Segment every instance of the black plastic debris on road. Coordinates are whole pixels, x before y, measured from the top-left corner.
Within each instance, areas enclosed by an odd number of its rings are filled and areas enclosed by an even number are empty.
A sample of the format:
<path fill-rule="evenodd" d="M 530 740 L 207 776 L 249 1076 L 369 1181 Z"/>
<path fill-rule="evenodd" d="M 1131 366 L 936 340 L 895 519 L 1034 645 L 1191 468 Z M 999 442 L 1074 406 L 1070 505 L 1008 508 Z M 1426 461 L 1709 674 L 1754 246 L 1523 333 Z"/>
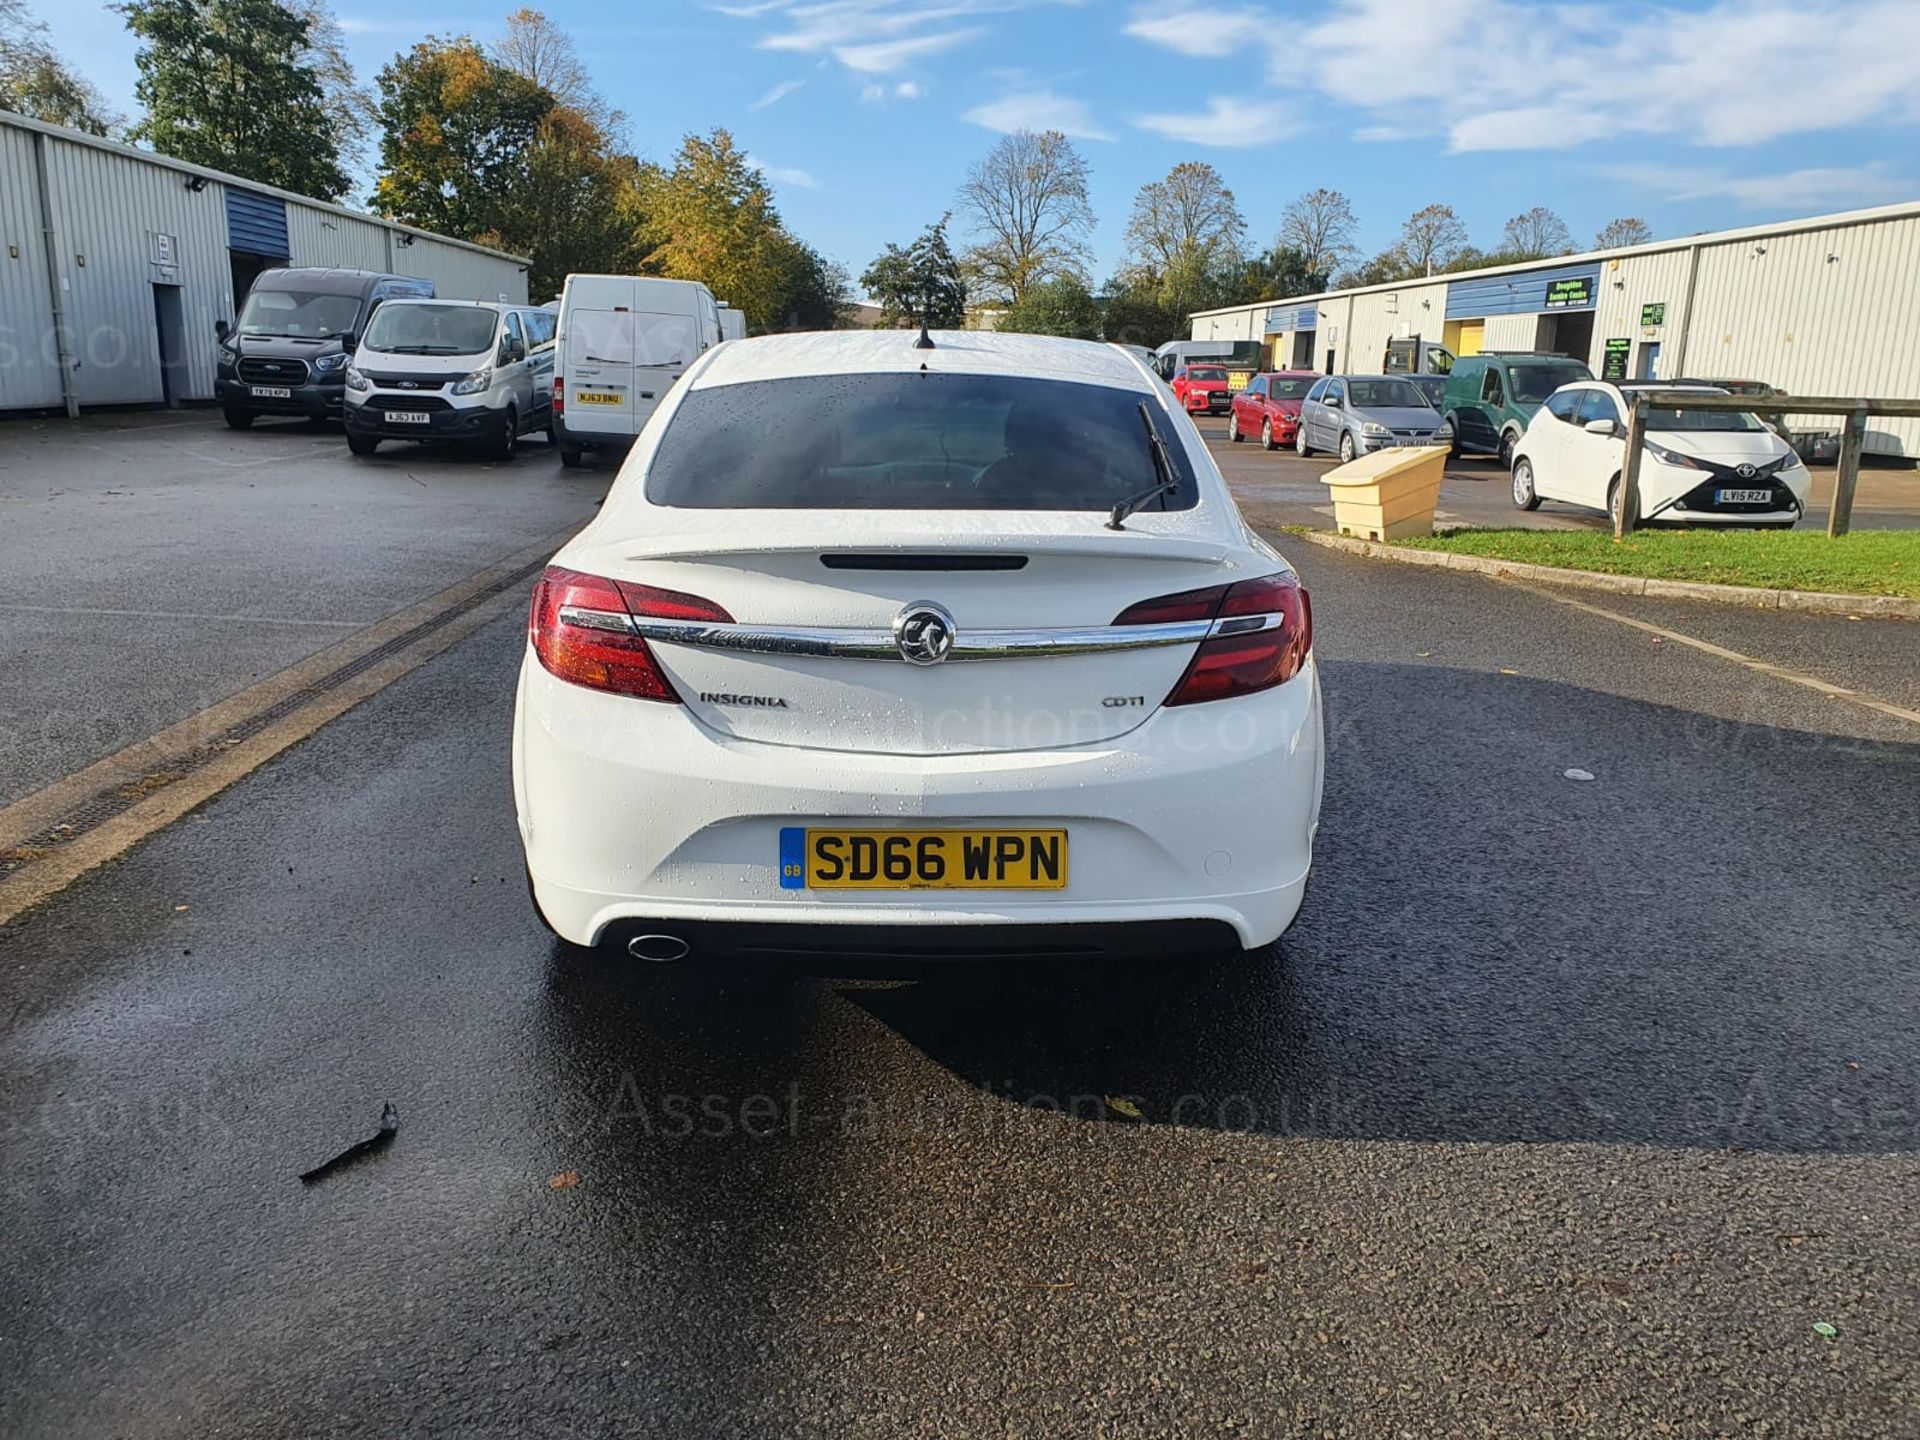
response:
<path fill-rule="evenodd" d="M 303 1185 L 311 1185 L 362 1159 L 386 1148 L 397 1134 L 398 1118 L 396 1107 L 389 1101 L 384 1104 L 378 1130 L 373 1135 L 354 1144 L 299 1177 Z"/>

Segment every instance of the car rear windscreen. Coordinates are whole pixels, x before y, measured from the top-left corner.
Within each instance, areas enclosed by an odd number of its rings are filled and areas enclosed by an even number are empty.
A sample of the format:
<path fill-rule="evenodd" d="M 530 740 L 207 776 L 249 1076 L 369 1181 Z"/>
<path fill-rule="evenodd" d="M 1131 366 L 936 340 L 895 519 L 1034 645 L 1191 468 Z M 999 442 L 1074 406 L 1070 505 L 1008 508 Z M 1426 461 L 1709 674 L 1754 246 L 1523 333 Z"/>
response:
<path fill-rule="evenodd" d="M 660 441 L 646 480 L 646 495 L 655 504 L 693 508 L 932 510 L 1104 510 L 1155 485 L 1159 479 L 1141 410 L 1143 400 L 1161 436 L 1178 488 L 1147 506 L 1147 511 L 1191 509 L 1197 502 L 1197 481 L 1168 415 L 1139 391 L 1061 380 L 923 372 L 796 377 L 697 389 L 685 395 Z"/>

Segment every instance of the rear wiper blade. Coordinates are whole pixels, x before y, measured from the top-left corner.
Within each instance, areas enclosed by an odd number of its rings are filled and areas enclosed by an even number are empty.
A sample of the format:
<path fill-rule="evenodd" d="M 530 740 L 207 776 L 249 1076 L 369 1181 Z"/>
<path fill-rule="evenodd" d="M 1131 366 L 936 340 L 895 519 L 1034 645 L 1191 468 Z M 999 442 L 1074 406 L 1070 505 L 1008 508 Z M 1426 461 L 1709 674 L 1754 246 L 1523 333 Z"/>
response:
<path fill-rule="evenodd" d="M 1126 519 L 1145 505 L 1178 489 L 1179 484 L 1163 441 L 1153 421 L 1147 402 L 1141 401 L 1138 408 L 1146 433 L 1150 453 L 1160 478 L 1154 486 L 1121 500 L 1113 506 L 1106 528 L 1122 530 Z"/>

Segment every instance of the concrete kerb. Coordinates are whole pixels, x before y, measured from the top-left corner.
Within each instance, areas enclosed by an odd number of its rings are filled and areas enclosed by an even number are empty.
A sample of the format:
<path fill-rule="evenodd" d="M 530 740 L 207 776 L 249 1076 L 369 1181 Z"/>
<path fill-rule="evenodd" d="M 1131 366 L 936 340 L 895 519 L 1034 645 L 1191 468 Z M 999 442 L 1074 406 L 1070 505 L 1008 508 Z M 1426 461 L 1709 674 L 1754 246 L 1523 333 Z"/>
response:
<path fill-rule="evenodd" d="M 1705 601 L 1756 608 L 1832 614 L 1862 614 L 1920 620 L 1920 598 L 1810 592 L 1644 578 L 1502 560 L 1453 552 L 1417 549 L 1322 532 L 1289 531 L 1286 538 L 1298 538 L 1323 547 L 1399 563 L 1438 566 L 1505 578 L 1626 594 Z"/>

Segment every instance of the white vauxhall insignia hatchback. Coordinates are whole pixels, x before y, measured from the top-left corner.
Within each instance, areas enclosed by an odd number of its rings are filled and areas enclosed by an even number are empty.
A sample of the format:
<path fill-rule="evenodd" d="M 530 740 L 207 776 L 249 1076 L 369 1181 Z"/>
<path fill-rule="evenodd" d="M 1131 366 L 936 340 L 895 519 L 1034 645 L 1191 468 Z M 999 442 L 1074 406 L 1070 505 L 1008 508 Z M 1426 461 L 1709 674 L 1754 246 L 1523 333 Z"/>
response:
<path fill-rule="evenodd" d="M 1245 525 L 1199 436 L 1162 383 L 1116 346 L 1024 336 L 936 331 L 931 349 L 899 331 L 815 333 L 726 343 L 692 365 L 640 436 L 596 519 L 556 556 L 536 588 L 517 700 L 512 770 L 534 903 L 560 938 L 659 960 L 760 955 L 998 957 L 1258 948 L 1280 937 L 1302 904 L 1323 787 L 1322 715 L 1307 595 L 1284 560 Z"/>

